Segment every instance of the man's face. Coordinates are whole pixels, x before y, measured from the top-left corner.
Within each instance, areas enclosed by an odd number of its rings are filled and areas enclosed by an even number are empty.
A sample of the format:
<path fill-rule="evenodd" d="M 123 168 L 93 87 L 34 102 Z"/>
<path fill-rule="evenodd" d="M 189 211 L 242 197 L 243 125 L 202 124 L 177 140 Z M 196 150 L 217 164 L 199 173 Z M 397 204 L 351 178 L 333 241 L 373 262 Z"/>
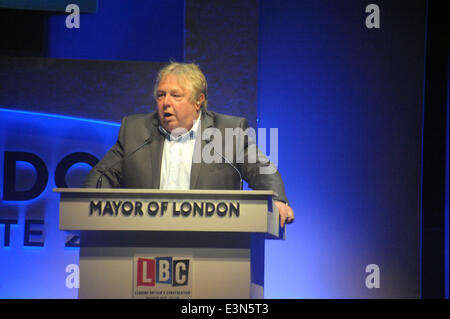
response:
<path fill-rule="evenodd" d="M 157 108 L 161 126 L 169 132 L 171 132 L 176 128 L 183 128 L 188 131 L 193 127 L 193 121 L 197 119 L 199 114 L 200 106 L 197 104 L 190 102 L 190 91 L 184 83 L 180 83 L 175 75 L 169 74 L 162 79 L 161 79 L 157 88 L 156 97 Z"/>

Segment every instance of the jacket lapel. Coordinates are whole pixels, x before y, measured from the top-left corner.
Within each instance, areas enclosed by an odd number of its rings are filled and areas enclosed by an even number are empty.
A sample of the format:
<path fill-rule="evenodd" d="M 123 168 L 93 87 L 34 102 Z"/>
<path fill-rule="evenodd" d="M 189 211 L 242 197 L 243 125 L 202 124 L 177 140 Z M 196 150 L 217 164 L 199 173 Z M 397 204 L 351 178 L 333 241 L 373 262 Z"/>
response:
<path fill-rule="evenodd" d="M 150 152 L 150 163 L 152 175 L 152 188 L 156 189 L 160 189 L 160 184 L 161 166 L 163 146 L 164 139 L 161 134 L 158 128 L 159 124 L 158 120 L 156 115 L 152 122 L 151 128 L 152 132 L 150 146 L 149 150 Z"/>
<path fill-rule="evenodd" d="M 197 183 L 200 172 L 202 168 L 203 162 L 201 157 L 202 151 L 206 145 L 206 141 L 202 139 L 203 133 L 206 128 L 212 127 L 214 123 L 214 119 L 212 114 L 208 112 L 204 111 L 201 118 L 201 123 L 200 134 L 197 134 L 194 149 L 194 157 L 192 163 L 191 169 L 190 184 L 190 189 L 197 189 Z"/>

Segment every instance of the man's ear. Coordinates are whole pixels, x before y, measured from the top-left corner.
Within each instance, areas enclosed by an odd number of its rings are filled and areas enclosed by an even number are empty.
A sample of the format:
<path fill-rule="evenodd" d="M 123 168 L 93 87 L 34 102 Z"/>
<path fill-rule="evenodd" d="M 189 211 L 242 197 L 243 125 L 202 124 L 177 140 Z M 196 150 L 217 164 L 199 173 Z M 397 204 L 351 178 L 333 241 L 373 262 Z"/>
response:
<path fill-rule="evenodd" d="M 204 93 L 200 93 L 198 97 L 196 102 L 196 106 L 197 110 L 200 110 L 201 106 L 205 100 L 205 96 Z"/>

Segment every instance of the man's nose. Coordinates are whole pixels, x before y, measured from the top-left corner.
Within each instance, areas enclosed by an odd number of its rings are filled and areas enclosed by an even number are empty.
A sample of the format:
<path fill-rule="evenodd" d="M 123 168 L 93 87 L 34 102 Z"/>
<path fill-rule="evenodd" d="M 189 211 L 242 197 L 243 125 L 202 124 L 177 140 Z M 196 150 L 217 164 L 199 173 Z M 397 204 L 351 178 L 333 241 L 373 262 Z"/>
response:
<path fill-rule="evenodd" d="M 165 109 L 171 106 L 171 102 L 170 97 L 171 96 L 167 95 L 164 97 L 163 104 L 163 108 Z"/>

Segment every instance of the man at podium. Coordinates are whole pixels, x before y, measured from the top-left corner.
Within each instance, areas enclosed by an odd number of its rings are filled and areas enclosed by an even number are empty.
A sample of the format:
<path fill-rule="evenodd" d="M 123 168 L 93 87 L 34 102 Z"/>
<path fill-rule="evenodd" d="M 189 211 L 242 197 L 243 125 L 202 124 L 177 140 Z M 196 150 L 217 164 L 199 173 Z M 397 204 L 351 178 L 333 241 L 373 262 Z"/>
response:
<path fill-rule="evenodd" d="M 273 190 L 276 194 L 274 198 L 280 215 L 280 226 L 294 221 L 294 213 L 288 202 L 281 177 L 278 171 L 256 147 L 255 140 L 247 136 L 248 122 L 245 118 L 225 115 L 207 110 L 208 95 L 206 78 L 198 66 L 194 64 L 172 62 L 159 71 L 154 88 L 154 96 L 157 106 L 157 111 L 151 113 L 126 116 L 122 120 L 117 142 L 90 172 L 85 180 L 84 187 L 99 188 L 140 188 L 173 190 L 204 189 L 242 189 L 242 179 L 246 180 L 250 188 L 257 190 Z"/>

